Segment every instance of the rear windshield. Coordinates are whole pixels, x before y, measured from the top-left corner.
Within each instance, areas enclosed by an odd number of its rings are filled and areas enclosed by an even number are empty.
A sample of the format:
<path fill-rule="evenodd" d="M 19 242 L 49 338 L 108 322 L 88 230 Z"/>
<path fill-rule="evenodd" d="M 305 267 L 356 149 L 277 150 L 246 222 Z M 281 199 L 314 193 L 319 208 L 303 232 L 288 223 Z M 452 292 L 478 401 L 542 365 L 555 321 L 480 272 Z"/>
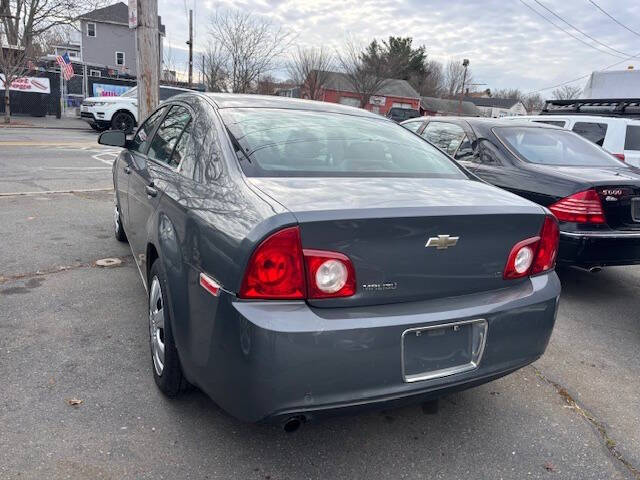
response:
<path fill-rule="evenodd" d="M 587 166 L 620 166 L 625 165 L 596 145 L 574 133 L 566 130 L 530 127 L 498 127 L 493 129 L 495 134 L 524 160 L 532 163 L 550 165 Z"/>
<path fill-rule="evenodd" d="M 234 139 L 241 167 L 247 176 L 299 176 L 322 177 L 359 176 L 467 178 L 460 167 L 430 144 L 400 126 L 387 120 L 333 113 L 283 109 L 247 108 L 219 109 L 224 122 Z"/>
<path fill-rule="evenodd" d="M 640 126 L 636 126 L 628 125 L 626 133 L 625 145 L 624 150 L 640 150 Z"/>

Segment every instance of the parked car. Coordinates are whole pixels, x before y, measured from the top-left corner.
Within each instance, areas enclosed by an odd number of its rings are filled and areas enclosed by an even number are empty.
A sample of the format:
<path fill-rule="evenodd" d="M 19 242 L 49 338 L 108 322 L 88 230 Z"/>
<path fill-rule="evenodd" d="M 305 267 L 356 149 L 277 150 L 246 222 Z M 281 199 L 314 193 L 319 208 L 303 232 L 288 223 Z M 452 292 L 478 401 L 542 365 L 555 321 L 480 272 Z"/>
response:
<path fill-rule="evenodd" d="M 118 96 L 88 97 L 82 102 L 80 111 L 81 117 L 84 120 L 96 131 L 103 131 L 108 129 L 121 130 L 131 134 L 138 123 L 138 98 L 137 87 L 133 87 L 122 95 Z M 190 90 L 176 87 L 160 86 L 159 91 L 159 100 L 163 101 L 181 93 L 189 92 Z"/>
<path fill-rule="evenodd" d="M 387 118 L 399 123 L 406 120 L 413 118 L 419 117 L 420 115 L 419 111 L 415 109 L 408 108 L 392 107 L 387 114 Z"/>
<path fill-rule="evenodd" d="M 618 117 L 593 116 L 581 115 L 563 115 L 555 114 L 549 115 L 511 117 L 512 120 L 524 120 L 558 126 L 573 131 L 603 148 L 618 158 L 633 166 L 640 167 L 640 120 Z"/>
<path fill-rule="evenodd" d="M 307 420 L 324 414 L 427 400 L 496 379 L 536 360 L 545 350 L 554 322 L 560 287 L 554 268 L 558 237 L 557 220 L 540 206 L 478 180 L 434 147 L 386 118 L 348 106 L 273 96 L 192 93 L 173 97 L 151 114 L 129 142 L 123 132 L 103 132 L 99 143 L 124 148 L 113 165 L 116 237 L 129 242 L 149 297 L 149 326 L 153 375 L 159 388 L 170 397 L 178 394 L 188 381 L 207 393 L 223 409 L 244 420 L 281 422 L 291 431 Z"/>
<path fill-rule="evenodd" d="M 403 124 L 446 152 L 476 175 L 486 181 L 549 208 L 560 221 L 560 239 L 559 262 L 596 270 L 603 266 L 636 264 L 640 262 L 640 170 L 617 159 L 575 133 L 545 124 L 509 119 L 493 119 L 446 117 L 424 117 Z"/>

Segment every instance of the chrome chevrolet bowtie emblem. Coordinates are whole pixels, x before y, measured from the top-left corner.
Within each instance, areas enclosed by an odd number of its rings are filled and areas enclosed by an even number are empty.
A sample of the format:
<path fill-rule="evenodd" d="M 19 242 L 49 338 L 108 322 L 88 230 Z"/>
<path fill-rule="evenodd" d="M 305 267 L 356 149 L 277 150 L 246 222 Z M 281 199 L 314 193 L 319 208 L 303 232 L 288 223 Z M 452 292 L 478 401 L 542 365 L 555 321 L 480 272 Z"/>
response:
<path fill-rule="evenodd" d="M 433 237 L 429 238 L 425 246 L 426 247 L 435 247 L 438 249 L 446 249 L 452 247 L 456 245 L 460 237 L 453 237 L 449 235 L 438 235 L 437 237 Z"/>

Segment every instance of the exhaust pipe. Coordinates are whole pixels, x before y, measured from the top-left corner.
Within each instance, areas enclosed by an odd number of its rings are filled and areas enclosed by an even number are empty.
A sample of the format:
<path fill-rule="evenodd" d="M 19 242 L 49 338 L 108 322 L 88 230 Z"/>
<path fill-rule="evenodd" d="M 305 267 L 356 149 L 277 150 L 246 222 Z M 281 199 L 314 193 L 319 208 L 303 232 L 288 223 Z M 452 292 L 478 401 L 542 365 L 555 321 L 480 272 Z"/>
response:
<path fill-rule="evenodd" d="M 594 274 L 599 272 L 603 269 L 601 268 L 603 267 L 599 266 L 585 267 L 579 266 L 575 266 L 574 268 Z"/>
<path fill-rule="evenodd" d="M 298 430 L 307 419 L 303 416 L 295 416 L 287 419 L 283 424 L 283 428 L 286 433 L 292 433 Z"/>

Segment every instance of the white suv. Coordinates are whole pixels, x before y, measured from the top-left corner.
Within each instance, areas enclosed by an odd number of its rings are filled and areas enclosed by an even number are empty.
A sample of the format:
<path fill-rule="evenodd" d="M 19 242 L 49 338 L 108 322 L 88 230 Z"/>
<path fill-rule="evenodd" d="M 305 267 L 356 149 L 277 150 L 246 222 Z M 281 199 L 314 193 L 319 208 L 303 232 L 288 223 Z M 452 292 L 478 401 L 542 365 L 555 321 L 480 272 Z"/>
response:
<path fill-rule="evenodd" d="M 601 146 L 610 153 L 629 164 L 640 168 L 640 120 L 633 120 L 629 118 L 579 115 L 557 115 L 524 116 L 508 117 L 515 120 L 526 120 L 559 126 L 577 133 L 587 139 Z"/>
<path fill-rule="evenodd" d="M 137 87 L 133 87 L 122 95 L 118 96 L 88 97 L 82 102 L 80 114 L 82 119 L 88 122 L 91 127 L 97 131 L 101 131 L 109 129 L 122 130 L 127 133 L 131 133 L 138 123 L 138 108 Z M 163 101 L 175 95 L 189 91 L 191 90 L 175 87 L 160 86 L 159 91 L 159 100 Z"/>

